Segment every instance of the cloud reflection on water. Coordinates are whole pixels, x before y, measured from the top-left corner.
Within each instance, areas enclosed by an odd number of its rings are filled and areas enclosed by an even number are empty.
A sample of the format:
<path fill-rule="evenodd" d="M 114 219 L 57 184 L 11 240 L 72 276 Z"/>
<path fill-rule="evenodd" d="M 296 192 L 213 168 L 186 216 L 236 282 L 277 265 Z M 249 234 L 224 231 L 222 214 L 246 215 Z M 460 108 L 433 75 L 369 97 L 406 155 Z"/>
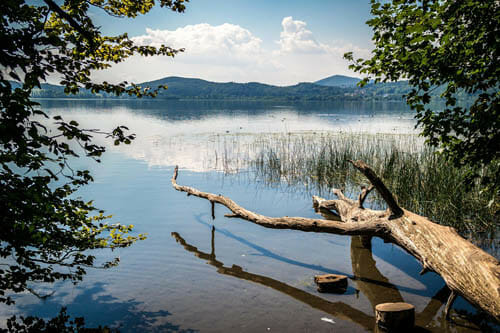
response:
<path fill-rule="evenodd" d="M 101 136 L 95 136 L 95 142 L 106 147 L 111 151 L 117 151 L 130 158 L 146 162 L 150 166 L 168 166 L 179 165 L 183 168 L 198 172 L 214 170 L 237 170 L 243 166 L 244 162 L 255 157 L 258 152 L 255 148 L 255 143 L 263 136 L 292 134 L 297 135 L 325 135 L 339 133 L 402 134 L 415 133 L 414 125 L 415 121 L 408 115 L 404 116 L 387 114 L 378 115 L 335 113 L 324 113 L 308 114 L 293 112 L 286 109 L 275 109 L 265 113 L 253 114 L 249 112 L 231 112 L 202 115 L 198 118 L 187 117 L 183 119 L 178 117 L 174 120 L 156 115 L 152 115 L 123 107 L 119 107 L 106 112 L 100 109 L 74 108 L 69 111 L 57 108 L 49 109 L 49 115 L 62 114 L 66 121 L 75 120 L 84 128 L 97 128 L 108 131 L 119 125 L 126 125 L 131 132 L 136 134 L 136 138 L 130 146 L 126 145 L 114 146 L 112 141 Z M 231 165 L 222 165 L 222 163 L 231 163 Z"/>

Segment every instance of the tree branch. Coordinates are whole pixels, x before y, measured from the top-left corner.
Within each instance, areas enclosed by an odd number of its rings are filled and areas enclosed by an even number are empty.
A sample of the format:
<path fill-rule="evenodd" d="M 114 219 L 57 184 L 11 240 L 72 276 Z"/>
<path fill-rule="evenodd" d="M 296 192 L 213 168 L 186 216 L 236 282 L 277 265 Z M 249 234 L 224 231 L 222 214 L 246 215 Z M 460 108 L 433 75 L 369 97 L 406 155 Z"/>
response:
<path fill-rule="evenodd" d="M 355 161 L 349 160 L 349 162 L 353 164 L 353 166 L 365 175 L 377 190 L 387 204 L 392 214 L 392 218 L 397 218 L 403 215 L 403 210 L 399 206 L 394 198 L 392 194 L 387 188 L 383 182 L 370 167 L 361 160 Z"/>
<path fill-rule="evenodd" d="M 88 41 L 89 45 L 94 46 L 94 41 L 93 37 L 89 32 L 82 28 L 80 24 L 76 21 L 67 13 L 63 10 L 52 0 L 43 0 L 48 6 L 50 9 L 57 13 L 60 17 L 68 22 L 72 28 L 73 28 L 77 31 Z"/>
<path fill-rule="evenodd" d="M 372 186 L 371 184 L 368 188 L 364 186 L 362 187 L 362 191 L 359 195 L 358 200 L 358 207 L 360 208 L 364 208 L 363 205 L 365 200 L 368 195 L 374 188 L 373 184 Z"/>
<path fill-rule="evenodd" d="M 332 193 L 333 193 L 341 200 L 351 205 L 355 203 L 355 201 L 345 196 L 341 190 L 339 189 L 332 189 Z"/>
<path fill-rule="evenodd" d="M 452 290 L 451 293 L 448 298 L 445 307 L 444 314 L 446 319 L 449 319 L 450 313 L 451 308 L 457 296 L 456 292 Z"/>
<path fill-rule="evenodd" d="M 242 207 L 229 198 L 223 196 L 201 191 L 191 187 L 178 185 L 176 181 L 178 174 L 178 167 L 176 167 L 171 181 L 173 186 L 176 190 L 196 196 L 227 207 L 233 214 L 237 215 L 241 218 L 267 228 L 299 230 L 309 232 L 322 232 L 346 235 L 374 235 L 383 236 L 385 229 L 382 223 L 378 223 L 377 219 L 369 221 L 353 222 L 343 222 L 320 219 L 316 219 L 300 217 L 268 217 L 248 210 Z"/>
<path fill-rule="evenodd" d="M 422 216 L 400 208 L 392 195 L 374 171 L 361 161 L 350 162 L 366 176 L 388 204 L 389 210 L 382 211 L 360 208 L 358 202 L 346 199 L 340 191 L 339 200 L 327 200 L 313 196 L 314 207 L 322 213 L 321 209 L 334 209 L 339 215 L 340 219 L 329 220 L 298 217 L 270 217 L 255 213 L 240 206 L 230 199 L 223 196 L 201 191 L 187 186 L 177 185 L 178 167 L 176 167 L 171 181 L 175 189 L 225 206 L 236 216 L 267 228 L 286 229 L 314 232 L 323 232 L 344 235 L 358 235 L 377 236 L 401 246 L 406 251 L 420 261 L 426 270 L 431 270 L 442 276 L 450 290 L 466 299 L 500 321 L 500 264 L 498 260 L 462 237 L 452 228 L 437 224 Z M 361 199 L 367 196 L 362 194 Z"/>

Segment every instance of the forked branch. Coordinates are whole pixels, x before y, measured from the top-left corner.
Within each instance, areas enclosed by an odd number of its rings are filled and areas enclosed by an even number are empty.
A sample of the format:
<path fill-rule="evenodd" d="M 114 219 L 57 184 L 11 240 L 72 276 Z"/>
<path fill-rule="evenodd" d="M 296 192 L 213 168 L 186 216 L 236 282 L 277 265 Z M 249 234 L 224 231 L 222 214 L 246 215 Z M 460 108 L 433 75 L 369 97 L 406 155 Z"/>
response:
<path fill-rule="evenodd" d="M 383 182 L 369 166 L 361 160 L 355 161 L 350 160 L 349 162 L 357 169 L 365 175 L 371 183 L 377 190 L 381 196 L 387 204 L 392 214 L 392 217 L 395 218 L 399 217 L 403 215 L 403 210 L 400 208 L 392 194 L 387 188 Z"/>
<path fill-rule="evenodd" d="M 371 184 L 368 188 L 364 186 L 362 187 L 362 191 L 359 195 L 358 200 L 358 207 L 360 208 L 364 208 L 363 205 L 365 200 L 368 195 L 374 188 L 373 184 L 372 186 Z"/>
<path fill-rule="evenodd" d="M 377 235 L 382 236 L 385 231 L 376 219 L 368 221 L 358 222 L 345 222 L 299 217 L 271 217 L 262 215 L 251 211 L 244 208 L 229 198 L 224 196 L 200 191 L 191 187 L 178 185 L 176 181 L 178 174 L 178 167 L 176 167 L 171 181 L 174 188 L 179 191 L 185 192 L 191 195 L 206 199 L 213 203 L 218 203 L 228 208 L 232 213 L 231 217 L 239 217 L 267 228 L 284 229 L 291 229 L 312 232 L 323 232 L 347 235 Z"/>

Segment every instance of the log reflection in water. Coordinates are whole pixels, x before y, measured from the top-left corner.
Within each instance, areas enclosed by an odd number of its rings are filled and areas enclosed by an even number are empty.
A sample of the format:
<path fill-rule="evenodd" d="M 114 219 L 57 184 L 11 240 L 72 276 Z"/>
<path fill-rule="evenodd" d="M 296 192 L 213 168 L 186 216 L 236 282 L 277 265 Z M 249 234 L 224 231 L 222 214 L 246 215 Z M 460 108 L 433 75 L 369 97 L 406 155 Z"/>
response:
<path fill-rule="evenodd" d="M 377 269 L 375 260 L 373 259 L 371 247 L 371 237 L 359 236 L 351 236 L 351 254 L 352 270 L 355 277 L 355 282 L 358 290 L 360 290 L 366 297 L 374 309 L 377 304 L 391 302 L 403 302 L 403 298 L 400 293 L 397 287 L 389 282 L 389 280 Z M 373 281 L 377 281 L 379 283 L 373 283 Z"/>
<path fill-rule="evenodd" d="M 348 276 L 349 279 L 356 281 L 362 281 L 366 283 L 379 285 L 400 291 L 422 296 L 427 296 L 428 294 L 427 290 L 418 289 L 391 283 L 381 274 L 375 274 L 375 279 L 373 279 L 371 274 L 362 274 L 365 272 L 374 270 L 367 266 L 361 270 L 358 276 L 353 268 L 353 274 L 326 267 L 321 265 L 308 263 L 284 256 L 271 251 L 229 231 L 229 230 L 217 227 L 216 232 L 241 243 L 257 251 L 263 256 L 292 265 L 302 267 L 316 271 L 331 274 L 339 274 Z M 211 229 L 212 225 L 206 222 L 201 217 L 206 214 L 200 214 L 195 217 L 197 222 Z M 354 261 L 358 261 L 362 256 L 367 255 L 371 256 L 371 251 L 367 252 L 361 251 L 360 255 L 352 259 Z M 365 262 L 361 259 L 360 261 L 367 265 L 371 265 L 378 272 L 373 259 L 370 261 Z M 379 275 L 383 278 L 378 279 Z"/>
<path fill-rule="evenodd" d="M 331 302 L 302 290 L 266 276 L 245 272 L 240 266 L 234 265 L 230 267 L 224 266 L 224 264 L 216 259 L 214 241 L 215 228 L 212 228 L 212 245 L 210 254 L 201 251 L 189 244 L 176 232 L 171 233 L 175 240 L 179 243 L 188 251 L 192 253 L 197 257 L 206 260 L 207 263 L 217 268 L 217 272 L 221 274 L 232 276 L 260 284 L 281 292 L 290 296 L 312 307 L 328 313 L 337 318 L 350 321 L 360 325 L 367 330 L 372 330 L 375 323 L 374 317 L 366 314 L 342 302 Z"/>
<path fill-rule="evenodd" d="M 215 227 L 211 228 L 211 254 L 201 251 L 196 247 L 189 244 L 176 232 L 171 233 L 175 240 L 184 247 L 187 251 L 192 253 L 197 257 L 204 260 L 209 264 L 217 268 L 218 273 L 261 284 L 283 293 L 314 308 L 325 312 L 337 318 L 355 323 L 367 330 L 373 330 L 375 326 L 375 318 L 343 302 L 332 302 L 272 278 L 265 276 L 243 271 L 242 267 L 235 265 L 228 267 L 222 262 L 216 259 L 215 248 Z M 361 239 L 352 241 L 355 245 L 351 245 L 351 252 L 353 263 L 353 271 L 356 270 L 354 279 L 359 289 L 369 300 L 373 307 L 380 302 L 394 302 L 402 299 L 397 287 L 389 282 L 387 278 L 381 274 L 376 267 L 370 248 L 360 247 Z M 416 330 L 422 332 L 428 331 L 424 328 L 430 324 L 435 329 L 442 330 L 451 328 L 448 322 L 441 316 L 435 320 L 434 318 L 442 307 L 450 292 L 445 285 L 433 296 L 424 310 L 416 315 Z M 379 283 L 371 283 L 376 279 L 381 279 Z M 368 274 L 367 278 L 362 277 L 364 273 Z"/>
<path fill-rule="evenodd" d="M 390 302 L 405 302 L 398 287 L 390 282 L 376 267 L 376 262 L 372 255 L 371 236 L 351 236 L 351 255 L 352 269 L 354 276 L 354 280 L 359 291 L 366 296 L 373 309 L 378 304 Z M 451 293 L 445 284 L 431 299 L 423 311 L 416 315 L 416 326 L 424 327 L 431 323 L 438 312 L 442 307 Z M 449 324 L 445 321 L 442 323 L 447 326 Z"/>

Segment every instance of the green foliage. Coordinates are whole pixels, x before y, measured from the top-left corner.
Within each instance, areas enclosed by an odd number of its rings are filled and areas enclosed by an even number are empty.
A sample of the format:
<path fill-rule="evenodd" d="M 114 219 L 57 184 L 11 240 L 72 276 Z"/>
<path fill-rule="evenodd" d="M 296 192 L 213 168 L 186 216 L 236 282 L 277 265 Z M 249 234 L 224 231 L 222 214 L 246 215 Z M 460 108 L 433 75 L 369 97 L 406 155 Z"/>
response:
<path fill-rule="evenodd" d="M 374 78 L 377 83 L 407 79 L 412 88 L 406 95 L 406 101 L 416 112 L 416 117 L 429 144 L 440 148 L 442 153 L 457 165 L 469 167 L 468 184 L 479 178 L 482 166 L 487 165 L 495 171 L 491 176 L 482 177 L 484 189 L 490 193 L 492 200 L 497 202 L 500 194 L 500 93 L 499 89 L 500 71 L 500 5 L 498 1 L 464 0 L 460 1 L 418 0 L 405 0 L 381 1 L 371 0 L 371 11 L 373 18 L 366 23 L 374 30 L 373 40 L 375 47 L 370 60 L 354 59 L 352 53 L 345 54 L 345 58 L 353 62 L 350 68 Z M 432 91 L 442 89 L 441 95 L 447 104 L 442 110 L 433 110 L 429 105 Z M 457 105 L 457 96 L 464 93 L 474 95 L 474 101 L 468 107 Z"/>
<path fill-rule="evenodd" d="M 162 87 L 153 90 L 124 82 L 113 84 L 107 82 L 97 83 L 92 81 L 90 72 L 104 69 L 135 54 L 146 56 L 156 55 L 173 56 L 179 51 L 166 46 L 157 48 L 134 45 L 127 35 L 104 36 L 93 23 L 89 13 L 90 7 L 98 7 L 110 15 L 120 17 L 134 17 L 150 10 L 156 2 L 152 0 L 65 0 L 61 6 L 50 0 L 36 2 L 21 0 L 5 0 L 0 2 L 0 99 L 0 256 L 0 301 L 9 304 L 14 302 L 6 293 L 28 291 L 33 282 L 52 282 L 60 280 L 80 281 L 88 267 L 109 267 L 118 264 L 118 258 L 99 265 L 87 250 L 125 247 L 146 236 L 127 236 L 133 226 L 104 223 L 107 218 L 90 203 L 77 198 L 74 192 L 93 180 L 88 170 L 73 170 L 70 165 L 71 159 L 86 156 L 98 161 L 105 149 L 92 141 L 93 135 L 105 135 L 118 144 L 129 144 L 135 135 L 126 133 L 127 127 L 120 126 L 109 132 L 82 129 L 77 122 L 65 120 L 58 115 L 50 119 L 31 98 L 32 93 L 49 75 L 60 78 L 65 94 L 77 94 L 82 88 L 95 93 L 104 92 L 118 95 L 155 96 Z M 184 10 L 184 0 L 159 0 L 160 5 L 179 12 Z M 41 121 L 54 123 L 55 129 L 49 130 Z"/>

